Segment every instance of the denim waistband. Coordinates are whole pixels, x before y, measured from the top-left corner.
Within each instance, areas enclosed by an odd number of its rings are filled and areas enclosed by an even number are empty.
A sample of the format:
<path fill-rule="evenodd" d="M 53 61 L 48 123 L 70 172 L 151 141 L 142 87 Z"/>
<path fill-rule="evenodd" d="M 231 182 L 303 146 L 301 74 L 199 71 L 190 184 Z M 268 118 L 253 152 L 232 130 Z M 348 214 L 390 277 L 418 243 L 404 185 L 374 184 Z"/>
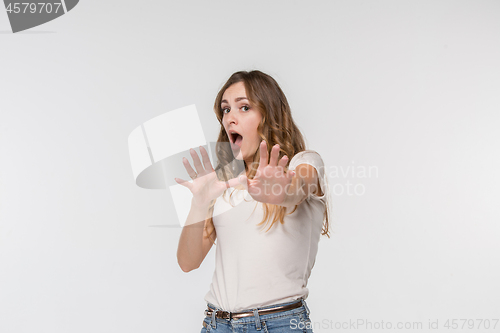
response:
<path fill-rule="evenodd" d="M 250 322 L 255 321 L 256 326 L 259 330 L 260 326 L 260 318 L 269 318 L 279 316 L 284 312 L 289 313 L 299 313 L 305 310 L 308 316 L 310 313 L 308 306 L 303 298 L 298 299 L 293 301 L 282 303 L 278 303 L 271 305 L 261 307 L 244 309 L 238 311 L 234 311 L 230 313 L 250 312 L 254 312 L 254 316 L 240 318 L 238 319 L 230 319 L 239 322 Z M 301 302 L 302 306 L 297 308 L 275 313 L 259 315 L 257 311 L 296 303 Z M 216 311 L 212 311 L 211 318 L 211 325 L 216 329 L 216 312 L 219 311 L 227 311 L 209 302 L 207 302 L 207 305 Z"/>

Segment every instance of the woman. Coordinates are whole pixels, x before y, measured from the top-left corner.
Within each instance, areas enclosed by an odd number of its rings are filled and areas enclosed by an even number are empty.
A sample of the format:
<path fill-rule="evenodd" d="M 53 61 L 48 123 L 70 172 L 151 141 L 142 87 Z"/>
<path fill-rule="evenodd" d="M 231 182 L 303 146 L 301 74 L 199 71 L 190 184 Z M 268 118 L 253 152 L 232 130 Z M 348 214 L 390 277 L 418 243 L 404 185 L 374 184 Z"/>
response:
<path fill-rule="evenodd" d="M 215 270 L 209 292 L 205 296 L 207 306 L 202 332 L 313 332 L 306 300 L 308 295 L 307 282 L 315 261 L 320 235 L 329 235 L 328 185 L 321 156 L 316 151 L 306 150 L 303 137 L 293 120 L 287 100 L 276 81 L 267 74 L 256 70 L 249 72 L 235 72 L 219 91 L 213 108 L 221 125 L 217 146 L 218 165 L 214 171 L 205 148 L 200 147 L 203 164 L 195 151 L 191 149 L 194 167 L 184 158 L 183 163 L 193 182 L 175 178 L 178 183 L 190 189 L 193 195 L 191 208 L 179 240 L 177 256 L 181 269 L 186 272 L 198 268 L 218 236 Z M 267 224 L 267 231 L 260 230 Z"/>

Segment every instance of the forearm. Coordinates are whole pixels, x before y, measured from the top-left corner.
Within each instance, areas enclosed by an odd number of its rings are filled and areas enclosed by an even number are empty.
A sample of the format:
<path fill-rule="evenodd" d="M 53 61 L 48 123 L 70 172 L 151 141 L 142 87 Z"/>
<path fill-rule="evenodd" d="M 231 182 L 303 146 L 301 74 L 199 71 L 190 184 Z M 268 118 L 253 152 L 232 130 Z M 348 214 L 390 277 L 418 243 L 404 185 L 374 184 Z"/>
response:
<path fill-rule="evenodd" d="M 192 203 L 191 208 L 180 236 L 177 253 L 177 258 L 179 265 L 184 271 L 188 271 L 197 267 L 200 263 L 203 254 L 202 247 L 202 240 L 204 228 L 204 224 L 208 210 L 208 206 L 198 206 Z"/>
<path fill-rule="evenodd" d="M 292 181 L 289 187 L 285 189 L 285 197 L 283 202 L 279 206 L 289 207 L 293 208 L 296 205 L 298 205 L 307 198 L 306 186 L 305 182 L 302 178 L 296 175 L 292 179 Z"/>

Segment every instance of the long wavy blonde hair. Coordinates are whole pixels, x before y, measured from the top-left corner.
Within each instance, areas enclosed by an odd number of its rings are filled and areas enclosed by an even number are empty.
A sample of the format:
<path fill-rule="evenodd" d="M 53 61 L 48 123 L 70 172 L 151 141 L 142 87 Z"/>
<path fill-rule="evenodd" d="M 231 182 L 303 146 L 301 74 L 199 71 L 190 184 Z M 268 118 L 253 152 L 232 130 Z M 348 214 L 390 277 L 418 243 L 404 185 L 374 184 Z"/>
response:
<path fill-rule="evenodd" d="M 235 166 L 233 154 L 229 144 L 229 139 L 222 122 L 223 115 L 221 105 L 223 95 L 227 88 L 236 83 L 243 82 L 248 99 L 252 107 L 256 108 L 262 114 L 262 119 L 257 129 L 259 136 L 267 142 L 268 157 L 273 146 L 279 143 L 280 149 L 278 160 L 285 155 L 292 157 L 302 151 L 306 150 L 305 143 L 302 134 L 293 120 L 288 102 L 283 92 L 276 81 L 269 75 L 257 70 L 249 71 L 241 71 L 233 73 L 217 94 L 214 105 L 214 111 L 221 126 L 216 147 L 216 152 L 218 163 L 215 171 L 220 181 L 225 181 L 233 178 L 243 172 Z M 266 231 L 267 233 L 278 220 L 284 225 L 284 217 L 294 212 L 298 208 L 297 204 L 289 214 L 286 207 L 263 203 L 264 209 L 264 216 L 262 221 L 256 225 L 261 226 L 272 216 L 272 223 Z M 213 222 L 213 212 L 216 198 L 210 204 L 205 223 L 204 238 L 209 237 L 213 244 L 216 244 L 213 235 L 216 231 Z M 249 171 L 249 166 L 244 162 L 245 169 L 248 179 L 253 179 L 256 173 L 260 159 L 260 146 L 253 156 L 253 162 Z M 329 205 L 327 192 L 325 195 L 326 201 L 324 213 L 324 222 L 321 235 L 326 235 L 329 239 Z M 287 172 L 291 158 L 289 158 L 285 170 Z M 224 198 L 227 189 L 223 193 Z"/>

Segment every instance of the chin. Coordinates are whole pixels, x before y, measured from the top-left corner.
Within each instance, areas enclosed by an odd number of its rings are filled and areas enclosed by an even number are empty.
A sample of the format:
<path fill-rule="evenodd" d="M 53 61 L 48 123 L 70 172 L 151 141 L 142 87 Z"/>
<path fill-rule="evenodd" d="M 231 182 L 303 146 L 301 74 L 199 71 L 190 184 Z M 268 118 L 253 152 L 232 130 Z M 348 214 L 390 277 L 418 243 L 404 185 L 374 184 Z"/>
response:
<path fill-rule="evenodd" d="M 239 160 L 243 160 L 244 159 L 241 153 L 240 152 L 236 155 L 238 156 L 235 156 L 235 159 Z"/>
<path fill-rule="evenodd" d="M 235 159 L 240 160 L 244 159 L 243 158 L 241 150 L 241 148 L 239 149 L 237 151 L 233 150 L 232 149 L 232 153 Z"/>

